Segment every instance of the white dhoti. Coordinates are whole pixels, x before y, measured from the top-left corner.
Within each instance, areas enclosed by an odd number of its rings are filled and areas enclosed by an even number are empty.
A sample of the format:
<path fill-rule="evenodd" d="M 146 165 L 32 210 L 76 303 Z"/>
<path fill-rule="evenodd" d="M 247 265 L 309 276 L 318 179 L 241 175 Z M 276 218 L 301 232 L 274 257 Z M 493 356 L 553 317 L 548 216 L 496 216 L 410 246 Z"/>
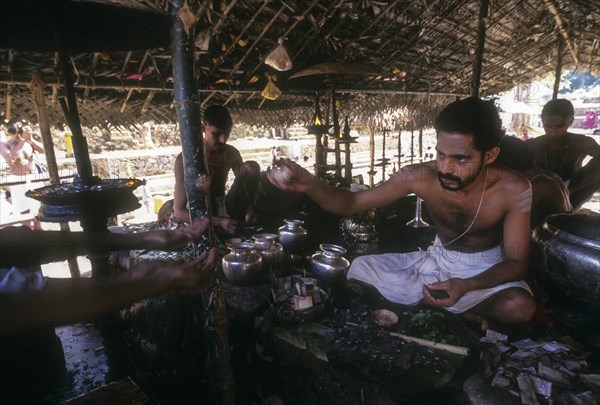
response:
<path fill-rule="evenodd" d="M 373 285 L 380 293 L 384 297 L 390 301 L 406 305 L 417 305 L 423 298 L 422 289 L 424 285 L 455 278 L 465 279 L 478 275 L 504 259 L 504 254 L 500 246 L 485 251 L 468 253 L 445 249 L 437 237 L 433 244 L 425 251 L 397 254 L 386 254 L 362 256 L 354 259 L 348 272 L 347 278 L 364 282 Z M 444 308 L 453 313 L 461 313 L 470 309 L 491 296 L 504 289 L 517 287 L 522 288 L 531 293 L 529 286 L 523 281 L 512 281 L 491 288 L 469 291 L 452 306 Z"/>

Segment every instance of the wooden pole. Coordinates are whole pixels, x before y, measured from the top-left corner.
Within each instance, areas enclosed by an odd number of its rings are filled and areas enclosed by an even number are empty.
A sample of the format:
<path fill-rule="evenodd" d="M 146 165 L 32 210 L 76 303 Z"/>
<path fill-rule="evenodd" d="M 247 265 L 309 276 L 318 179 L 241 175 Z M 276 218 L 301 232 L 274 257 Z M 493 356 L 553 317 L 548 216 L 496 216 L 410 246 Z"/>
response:
<path fill-rule="evenodd" d="M 370 140 L 370 164 L 369 181 L 370 187 L 374 187 L 374 175 L 376 174 L 375 167 L 375 160 L 374 156 L 375 150 L 375 146 L 374 131 L 373 127 L 369 126 L 368 128 Z"/>
<path fill-rule="evenodd" d="M 479 97 L 480 84 L 485 40 L 486 34 L 486 21 L 488 14 L 489 4 L 489 0 L 481 0 L 477 40 L 477 45 L 474 62 L 473 69 L 471 96 L 475 97 Z"/>
<path fill-rule="evenodd" d="M 51 133 L 43 91 L 44 84 L 38 75 L 34 75 L 30 84 L 30 87 L 33 93 L 39 125 L 43 143 L 45 156 L 51 184 L 60 184 L 60 178 Z M 71 276 L 72 278 L 80 278 L 80 270 L 78 265 L 77 258 L 67 260 Z M 68 222 L 60 222 L 60 229 L 63 231 L 70 231 Z"/>
<path fill-rule="evenodd" d="M 410 145 L 411 150 L 410 159 L 410 163 L 413 164 L 415 155 L 414 154 L 414 129 L 413 122 L 411 122 L 411 147 Z"/>
<path fill-rule="evenodd" d="M 402 129 L 399 129 L 398 136 L 398 144 L 397 148 L 398 152 L 397 156 L 398 160 L 397 161 L 398 165 L 398 169 L 399 169 L 403 166 L 401 166 L 402 144 Z"/>
<path fill-rule="evenodd" d="M 73 149 L 78 173 L 81 178 L 88 181 L 93 177 L 92 168 L 89 156 L 87 141 L 83 134 L 78 113 L 77 104 L 73 82 L 73 77 L 69 57 L 66 53 L 61 51 L 59 57 L 63 75 L 65 82 L 66 102 L 64 98 L 60 98 L 60 103 L 72 133 Z"/>
<path fill-rule="evenodd" d="M 419 144 L 419 153 L 420 161 L 423 161 L 423 130 L 422 126 L 419 130 L 418 140 Z"/>
<path fill-rule="evenodd" d="M 331 99 L 332 107 L 333 130 L 334 144 L 335 168 L 335 175 L 338 179 L 341 178 L 341 152 L 339 140 L 340 140 L 340 127 L 339 120 L 336 103 L 335 85 L 332 79 Z"/>
<path fill-rule="evenodd" d="M 555 71 L 555 79 L 553 89 L 553 94 L 552 98 L 553 100 L 557 99 L 559 90 L 561 77 L 562 73 L 563 57 L 564 46 L 564 42 L 560 34 L 557 39 L 558 45 L 557 57 L 557 61 Z"/>
<path fill-rule="evenodd" d="M 381 161 L 382 171 L 382 181 L 383 183 L 386 179 L 386 137 L 387 129 L 383 129 L 382 140 L 382 157 Z"/>
<path fill-rule="evenodd" d="M 11 94 L 13 86 L 12 84 L 8 84 L 7 87 L 6 104 L 5 119 L 6 121 L 10 121 L 12 116 L 12 94 Z"/>
<path fill-rule="evenodd" d="M 210 214 L 209 193 L 196 186 L 198 175 L 207 173 L 204 146 L 201 127 L 200 103 L 198 96 L 194 70 L 195 64 L 194 22 L 184 22 L 184 17 L 194 16 L 192 12 L 186 5 L 196 3 L 183 0 L 173 0 L 168 3 L 172 24 L 171 39 L 174 92 L 174 102 L 179 124 L 181 141 L 183 152 L 184 179 L 190 210 L 191 221 L 195 221 Z M 215 281 L 202 295 L 204 310 L 204 324 L 208 347 L 208 359 L 209 375 L 216 402 L 223 404 L 235 404 L 235 392 L 230 360 L 230 353 L 228 333 L 228 322 L 222 288 L 223 272 L 217 267 Z"/>

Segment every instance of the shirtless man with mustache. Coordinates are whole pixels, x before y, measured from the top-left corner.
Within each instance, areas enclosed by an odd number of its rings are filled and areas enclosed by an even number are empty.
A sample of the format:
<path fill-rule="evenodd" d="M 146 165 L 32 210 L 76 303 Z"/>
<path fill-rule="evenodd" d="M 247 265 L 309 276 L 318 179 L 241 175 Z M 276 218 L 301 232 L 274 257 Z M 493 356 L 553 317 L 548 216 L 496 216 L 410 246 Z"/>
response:
<path fill-rule="evenodd" d="M 345 216 L 370 209 L 384 206 L 412 193 L 423 199 L 436 226 L 437 236 L 429 250 L 402 254 L 386 254 L 356 257 L 349 270 L 347 278 L 373 285 L 383 297 L 393 302 L 414 306 L 420 302 L 479 319 L 485 329 L 488 320 L 504 323 L 522 324 L 532 320 L 536 305 L 530 289 L 523 279 L 527 271 L 530 234 L 531 187 L 528 181 L 502 166 L 493 164 L 499 152 L 498 145 L 503 135 L 500 119 L 493 103 L 471 97 L 451 103 L 440 114 L 435 123 L 437 133 L 436 160 L 405 166 L 384 183 L 374 188 L 355 193 L 327 185 L 293 162 L 281 160 L 270 174 L 270 180 L 281 189 L 303 192 L 328 211 Z"/>

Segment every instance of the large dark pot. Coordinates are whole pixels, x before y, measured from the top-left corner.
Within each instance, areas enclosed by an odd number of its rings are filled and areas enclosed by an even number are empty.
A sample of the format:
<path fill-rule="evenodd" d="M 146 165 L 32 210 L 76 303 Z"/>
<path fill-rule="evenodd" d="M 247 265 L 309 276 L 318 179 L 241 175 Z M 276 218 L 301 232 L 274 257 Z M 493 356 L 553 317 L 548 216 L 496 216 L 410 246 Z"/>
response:
<path fill-rule="evenodd" d="M 536 228 L 533 234 L 534 250 L 538 248 L 539 262 L 536 271 L 540 284 L 549 287 L 549 292 L 561 295 L 560 297 L 552 297 L 567 300 L 566 304 L 572 304 L 586 311 L 592 311 L 600 309 L 600 214 L 556 214 L 547 217 L 544 223 Z"/>

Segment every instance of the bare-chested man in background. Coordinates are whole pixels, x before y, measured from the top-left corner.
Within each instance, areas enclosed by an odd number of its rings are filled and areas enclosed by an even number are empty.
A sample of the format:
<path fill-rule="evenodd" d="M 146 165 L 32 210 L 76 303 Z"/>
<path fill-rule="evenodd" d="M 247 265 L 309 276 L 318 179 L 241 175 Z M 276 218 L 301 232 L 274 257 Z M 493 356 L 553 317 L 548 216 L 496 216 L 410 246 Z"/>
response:
<path fill-rule="evenodd" d="M 341 215 L 348 215 L 389 204 L 411 193 L 423 199 L 436 226 L 437 235 L 434 243 L 427 251 L 402 254 L 389 254 L 362 256 L 354 260 L 348 273 L 348 278 L 371 284 L 388 300 L 412 306 L 422 301 L 430 305 L 440 307 L 454 313 L 464 313 L 482 320 L 482 326 L 486 326 L 488 319 L 504 323 L 525 323 L 532 319 L 536 305 L 530 289 L 522 280 L 527 270 L 530 237 L 529 222 L 531 203 L 531 187 L 527 180 L 494 163 L 499 151 L 498 145 L 503 134 L 498 113 L 492 104 L 473 97 L 450 103 L 439 115 L 435 124 L 437 132 L 436 160 L 405 166 L 381 186 L 355 193 L 332 187 L 318 180 L 307 171 L 291 161 L 281 161 L 270 174 L 271 181 L 281 189 L 304 192 L 326 210 Z"/>

